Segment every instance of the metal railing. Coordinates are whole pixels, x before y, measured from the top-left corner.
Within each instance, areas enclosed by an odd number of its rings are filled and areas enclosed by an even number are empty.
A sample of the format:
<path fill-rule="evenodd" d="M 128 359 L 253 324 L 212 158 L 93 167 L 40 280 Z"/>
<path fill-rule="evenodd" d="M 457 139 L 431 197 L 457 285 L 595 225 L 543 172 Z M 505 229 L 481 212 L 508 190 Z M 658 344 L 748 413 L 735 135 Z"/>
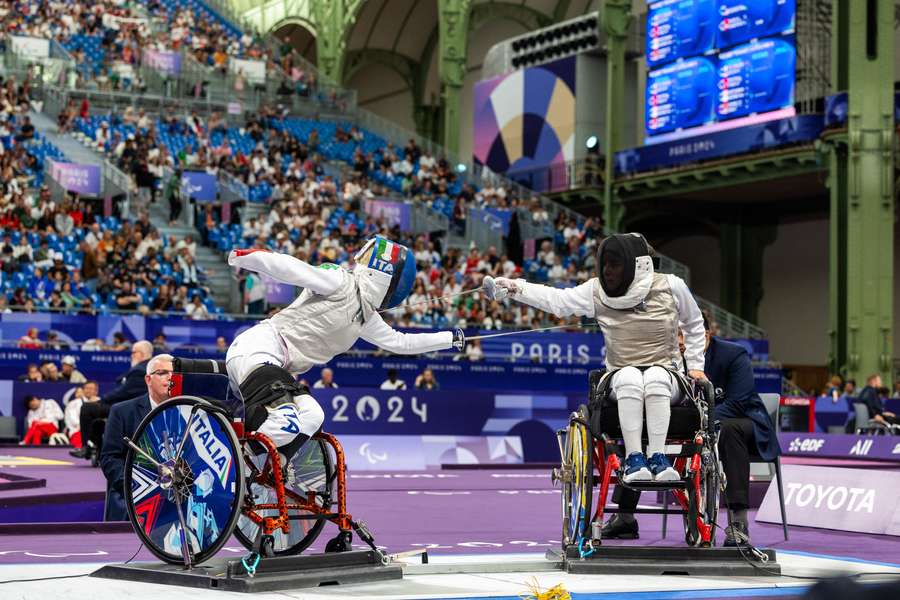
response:
<path fill-rule="evenodd" d="M 537 168 L 508 172 L 506 176 L 538 193 L 553 193 L 588 187 L 602 187 L 604 182 L 604 166 L 601 157 L 588 157 Z"/>
<path fill-rule="evenodd" d="M 718 325 L 720 333 L 725 337 L 739 339 L 764 339 L 766 335 L 765 331 L 761 328 L 696 295 L 694 296 L 700 308 L 707 311 L 714 322 Z"/>

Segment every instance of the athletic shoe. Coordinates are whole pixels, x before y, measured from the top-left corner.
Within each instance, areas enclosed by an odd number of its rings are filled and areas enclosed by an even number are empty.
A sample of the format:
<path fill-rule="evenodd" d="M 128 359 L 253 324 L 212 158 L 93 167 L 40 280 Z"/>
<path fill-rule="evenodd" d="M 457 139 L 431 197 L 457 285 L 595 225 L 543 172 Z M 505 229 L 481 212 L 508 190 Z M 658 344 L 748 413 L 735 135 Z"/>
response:
<path fill-rule="evenodd" d="M 653 475 L 653 480 L 662 482 L 677 481 L 681 479 L 680 475 L 677 472 L 671 465 L 667 457 L 661 453 L 654 453 L 648 461 L 649 468 Z"/>
<path fill-rule="evenodd" d="M 623 482 L 628 483 L 646 481 L 652 481 L 652 475 L 648 466 L 647 460 L 643 453 L 639 452 L 633 452 L 625 459 Z"/>
<path fill-rule="evenodd" d="M 602 539 L 626 539 L 633 540 L 639 538 L 639 531 L 638 522 L 632 517 L 631 521 L 627 521 L 619 514 L 615 514 L 602 526 L 601 535 Z"/>

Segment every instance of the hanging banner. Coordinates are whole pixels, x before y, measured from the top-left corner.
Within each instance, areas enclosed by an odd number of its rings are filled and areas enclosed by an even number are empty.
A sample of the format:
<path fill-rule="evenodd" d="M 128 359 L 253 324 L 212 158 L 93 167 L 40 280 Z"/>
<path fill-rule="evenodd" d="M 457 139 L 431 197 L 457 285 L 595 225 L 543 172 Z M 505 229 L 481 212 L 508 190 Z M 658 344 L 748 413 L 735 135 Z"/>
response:
<path fill-rule="evenodd" d="M 147 49 L 143 51 L 142 59 L 143 66 L 154 69 L 166 75 L 178 75 L 181 70 L 181 64 L 182 58 L 180 53 L 168 52 Z"/>
<path fill-rule="evenodd" d="M 100 194 L 101 188 L 101 167 L 97 165 L 80 164 L 51 161 L 48 162 L 50 177 L 56 181 L 65 190 L 82 194 L 96 196 Z"/>
<path fill-rule="evenodd" d="M 400 227 L 401 231 L 409 231 L 410 227 L 410 206 L 403 202 L 377 199 L 365 200 L 365 210 L 368 215 L 378 219 L 382 219 L 392 226 L 396 225 Z"/>
<path fill-rule="evenodd" d="M 229 69 L 232 74 L 242 74 L 250 84 L 264 84 L 266 77 L 266 66 L 264 61 L 230 58 Z"/>
<path fill-rule="evenodd" d="M 205 172 L 193 171 L 187 171 L 182 174 L 181 187 L 182 194 L 187 196 L 200 202 L 214 202 L 217 198 L 218 186 L 216 176 L 210 174 Z"/>
<path fill-rule="evenodd" d="M 615 154 L 615 166 L 617 175 L 627 175 L 692 162 L 774 148 L 789 144 L 811 142 L 818 137 L 824 126 L 823 114 L 802 115 L 716 132 L 624 150 Z"/>
<path fill-rule="evenodd" d="M 36 58 L 46 58 L 50 57 L 50 40 L 41 38 L 11 35 L 10 38 L 13 53 L 21 57 Z"/>

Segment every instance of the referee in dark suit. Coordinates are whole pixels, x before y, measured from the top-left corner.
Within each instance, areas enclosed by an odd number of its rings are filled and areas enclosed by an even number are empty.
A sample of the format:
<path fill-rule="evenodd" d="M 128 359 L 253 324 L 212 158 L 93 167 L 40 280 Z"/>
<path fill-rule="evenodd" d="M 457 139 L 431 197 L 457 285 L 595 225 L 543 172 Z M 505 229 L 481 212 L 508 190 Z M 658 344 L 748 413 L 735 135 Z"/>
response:
<path fill-rule="evenodd" d="M 119 521 L 128 520 L 124 497 L 124 463 L 128 448 L 123 437 L 133 438 L 139 424 L 152 408 L 170 399 L 169 387 L 173 371 L 173 356 L 166 354 L 160 354 L 149 360 L 145 370 L 145 393 L 135 398 L 113 405 L 110 411 L 104 435 L 99 461 L 107 481 L 107 494 L 105 514 L 105 521 Z"/>
<path fill-rule="evenodd" d="M 103 434 L 104 421 L 109 415 L 112 406 L 119 403 L 136 397 L 146 393 L 145 377 L 147 365 L 153 353 L 152 344 L 145 340 L 134 342 L 131 352 L 131 369 L 118 379 L 119 386 L 111 392 L 103 396 L 99 402 L 86 402 L 82 405 L 79 418 L 84 444 L 82 448 L 70 451 L 71 456 L 88 459 L 96 466 Z"/>
<path fill-rule="evenodd" d="M 756 455 L 766 461 L 771 461 L 781 453 L 774 426 L 761 400 L 755 391 L 753 371 L 749 354 L 743 346 L 714 337 L 710 334 L 708 316 L 704 314 L 707 341 L 704 371 L 716 390 L 715 418 L 721 425 L 718 447 L 727 482 L 726 501 L 733 518 L 732 526 L 743 534 L 747 535 L 747 513 L 749 506 L 749 483 L 750 455 Z M 619 505 L 620 512 L 603 524 L 602 537 L 609 539 L 637 539 L 638 525 L 631 511 L 636 508 L 641 493 L 616 485 L 612 500 Z M 724 544 L 728 546 L 735 544 L 733 531 L 729 526 Z"/>

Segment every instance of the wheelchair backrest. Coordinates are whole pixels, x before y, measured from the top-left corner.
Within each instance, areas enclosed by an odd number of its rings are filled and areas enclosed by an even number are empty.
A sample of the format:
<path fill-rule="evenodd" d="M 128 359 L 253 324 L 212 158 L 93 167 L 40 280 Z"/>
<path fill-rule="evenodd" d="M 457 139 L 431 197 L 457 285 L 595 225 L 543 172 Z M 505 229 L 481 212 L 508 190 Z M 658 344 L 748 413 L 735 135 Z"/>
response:
<path fill-rule="evenodd" d="M 227 409 L 233 417 L 242 417 L 244 412 L 242 399 L 238 390 L 233 390 L 228 377 L 223 374 L 199 373 L 174 373 L 169 393 L 173 396 L 182 395 L 194 396 L 202 398 Z"/>

